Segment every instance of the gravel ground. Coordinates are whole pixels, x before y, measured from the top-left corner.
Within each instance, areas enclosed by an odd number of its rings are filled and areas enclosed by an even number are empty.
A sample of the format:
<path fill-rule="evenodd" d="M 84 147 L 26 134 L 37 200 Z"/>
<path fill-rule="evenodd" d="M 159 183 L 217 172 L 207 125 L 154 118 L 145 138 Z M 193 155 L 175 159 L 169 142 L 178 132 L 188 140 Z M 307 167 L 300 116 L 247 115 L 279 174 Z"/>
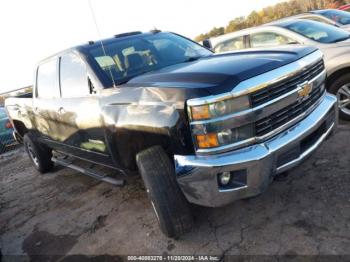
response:
<path fill-rule="evenodd" d="M 161 234 L 141 180 L 138 176 L 128 178 L 128 185 L 122 188 L 114 187 L 79 174 L 72 170 L 57 167 L 50 174 L 40 175 L 34 170 L 22 148 L 0 157 L 0 236 L 0 245 L 4 260 L 11 260 L 12 255 L 24 255 L 23 260 L 31 258 L 39 259 L 34 255 L 47 255 L 44 261 L 60 259 L 72 254 L 99 255 L 107 254 L 111 255 L 180 254 L 209 254 L 221 256 L 225 254 L 264 255 L 350 255 L 350 142 L 349 135 L 350 127 L 341 125 L 336 135 L 324 143 L 315 154 L 299 167 L 276 179 L 265 193 L 258 197 L 236 202 L 224 208 L 213 208 L 194 207 L 195 223 L 193 231 L 177 240 L 168 239 Z"/>

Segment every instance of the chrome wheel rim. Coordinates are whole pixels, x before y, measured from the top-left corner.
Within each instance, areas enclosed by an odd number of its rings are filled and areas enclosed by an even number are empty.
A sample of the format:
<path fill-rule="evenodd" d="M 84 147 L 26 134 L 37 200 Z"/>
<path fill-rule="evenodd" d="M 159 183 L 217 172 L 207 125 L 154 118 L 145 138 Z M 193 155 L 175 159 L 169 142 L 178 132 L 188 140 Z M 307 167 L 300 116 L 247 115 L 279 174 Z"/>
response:
<path fill-rule="evenodd" d="M 350 83 L 348 83 L 339 88 L 339 89 L 337 92 L 338 107 L 340 111 L 348 115 L 350 115 Z"/>
<path fill-rule="evenodd" d="M 39 166 L 38 158 L 34 150 L 33 149 L 32 145 L 29 143 L 27 143 L 27 147 L 29 155 L 31 159 L 36 166 Z"/>

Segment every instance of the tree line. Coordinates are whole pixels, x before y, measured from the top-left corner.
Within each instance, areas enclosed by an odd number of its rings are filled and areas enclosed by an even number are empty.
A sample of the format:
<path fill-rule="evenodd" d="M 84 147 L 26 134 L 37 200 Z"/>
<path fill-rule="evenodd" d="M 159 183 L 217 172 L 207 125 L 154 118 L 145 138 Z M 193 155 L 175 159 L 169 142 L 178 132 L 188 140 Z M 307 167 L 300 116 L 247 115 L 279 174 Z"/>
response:
<path fill-rule="evenodd" d="M 226 27 L 215 27 L 207 33 L 201 34 L 194 39 L 199 42 L 209 38 L 214 37 L 228 33 L 256 26 L 286 17 L 294 15 L 312 10 L 320 9 L 333 8 L 337 8 L 342 5 L 347 4 L 347 0 L 291 0 L 286 2 L 282 2 L 275 5 L 266 7 L 259 11 L 253 11 L 246 17 L 238 17 L 230 21 Z"/>

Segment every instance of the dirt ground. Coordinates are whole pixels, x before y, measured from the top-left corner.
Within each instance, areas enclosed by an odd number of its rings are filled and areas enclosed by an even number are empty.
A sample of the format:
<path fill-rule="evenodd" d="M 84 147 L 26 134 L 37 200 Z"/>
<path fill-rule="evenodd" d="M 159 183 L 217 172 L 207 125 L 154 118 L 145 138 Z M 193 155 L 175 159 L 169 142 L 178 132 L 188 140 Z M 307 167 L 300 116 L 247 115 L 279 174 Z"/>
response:
<path fill-rule="evenodd" d="M 265 193 L 257 197 L 236 202 L 226 207 L 213 209 L 194 206 L 195 224 L 193 231 L 177 240 L 168 239 L 161 234 L 141 180 L 137 177 L 128 178 L 128 184 L 123 189 L 99 182 L 69 169 L 57 167 L 52 173 L 41 175 L 35 171 L 22 148 L 0 157 L 0 210 L 1 251 L 4 258 L 10 260 L 11 255 L 27 255 L 26 259 L 32 258 L 36 255 L 51 255 L 61 259 L 72 254 L 97 255 L 107 255 L 208 254 L 221 256 L 225 254 L 272 255 L 323 255 L 327 254 L 350 255 L 350 141 L 349 137 L 350 127 L 341 125 L 336 135 L 324 143 L 315 154 L 299 167 L 276 179 Z"/>

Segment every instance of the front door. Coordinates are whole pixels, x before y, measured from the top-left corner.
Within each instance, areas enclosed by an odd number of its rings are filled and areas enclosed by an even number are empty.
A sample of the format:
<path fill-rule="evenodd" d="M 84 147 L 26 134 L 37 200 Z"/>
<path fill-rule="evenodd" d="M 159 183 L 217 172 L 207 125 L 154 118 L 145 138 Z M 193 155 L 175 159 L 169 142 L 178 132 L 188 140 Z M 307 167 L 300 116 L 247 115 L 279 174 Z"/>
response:
<path fill-rule="evenodd" d="M 74 150 L 74 154 L 96 162 L 109 162 L 109 155 L 105 141 L 104 124 L 102 119 L 98 96 L 91 93 L 91 83 L 88 76 L 86 66 L 83 60 L 75 53 L 68 53 L 61 56 L 59 64 L 61 95 L 61 99 L 59 111 L 59 119 L 62 137 L 61 140 L 67 147 L 70 151 Z"/>

